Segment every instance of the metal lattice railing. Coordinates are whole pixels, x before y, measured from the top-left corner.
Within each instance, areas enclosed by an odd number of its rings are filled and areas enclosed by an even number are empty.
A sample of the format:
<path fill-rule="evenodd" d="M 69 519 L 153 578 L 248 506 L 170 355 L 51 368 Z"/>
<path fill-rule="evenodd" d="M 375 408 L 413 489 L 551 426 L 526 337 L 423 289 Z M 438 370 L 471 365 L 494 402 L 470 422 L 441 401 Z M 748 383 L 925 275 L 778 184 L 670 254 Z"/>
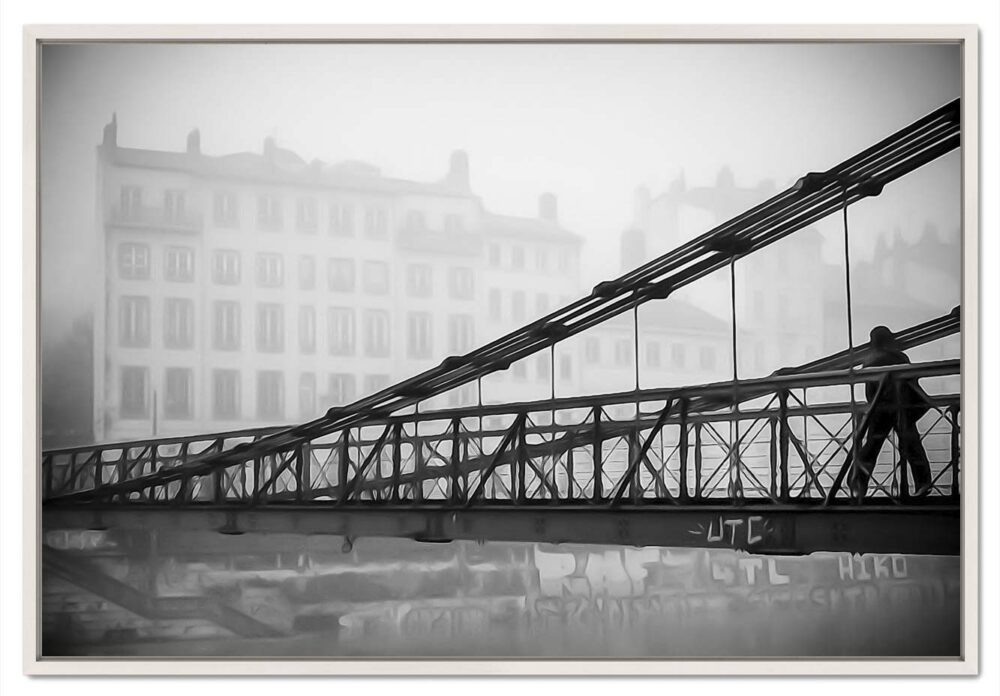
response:
<path fill-rule="evenodd" d="M 134 443 L 48 453 L 43 463 L 48 499 L 55 501 L 95 501 L 123 505 L 203 505 L 256 506 L 294 503 L 337 506 L 408 505 L 454 506 L 583 503 L 601 506 L 758 502 L 776 505 L 848 501 L 850 491 L 842 483 L 850 465 L 856 430 L 865 428 L 864 404 L 852 411 L 849 382 L 881 381 L 958 376 L 958 360 L 904 366 L 781 376 L 676 389 L 655 390 L 393 416 L 329 434 L 267 456 L 251 457 L 208 474 L 183 476 L 163 484 L 131 488 L 122 484 L 183 465 L 187 458 L 252 441 L 267 431 L 243 431 L 202 439 Z M 959 491 L 960 398 L 954 393 L 932 397 L 932 407 L 919 421 L 918 428 L 934 482 L 925 499 L 957 498 Z M 893 435 L 877 460 L 865 500 L 910 502 L 911 486 Z M 753 397 L 720 410 L 717 401 L 738 389 Z"/>

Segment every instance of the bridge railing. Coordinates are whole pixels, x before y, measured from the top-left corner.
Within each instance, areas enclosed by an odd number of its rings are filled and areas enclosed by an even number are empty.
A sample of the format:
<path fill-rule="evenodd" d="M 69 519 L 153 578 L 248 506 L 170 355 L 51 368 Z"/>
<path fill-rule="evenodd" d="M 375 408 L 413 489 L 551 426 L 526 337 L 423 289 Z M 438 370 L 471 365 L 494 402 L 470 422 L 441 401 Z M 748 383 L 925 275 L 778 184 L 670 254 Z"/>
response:
<path fill-rule="evenodd" d="M 899 384 L 903 379 L 957 378 L 958 360 L 914 365 L 781 376 L 697 386 L 397 415 L 373 420 L 287 449 L 219 468 L 208 474 L 176 477 L 165 484 L 123 488 L 117 484 L 175 468 L 207 452 L 255 440 L 263 431 L 228 433 L 211 440 L 155 441 L 51 453 L 45 460 L 45 476 L 53 501 L 75 493 L 89 493 L 89 499 L 117 504 L 277 505 L 295 503 L 326 505 L 474 505 L 585 504 L 603 506 L 757 501 L 786 504 L 847 501 L 850 493 L 845 478 L 858 439 L 863 439 L 867 407 L 860 393 L 864 382 Z M 958 498 L 960 398 L 953 393 L 932 397 L 932 406 L 917 424 L 934 483 L 923 500 Z M 909 502 L 912 487 L 894 430 L 876 463 L 865 498 L 870 501 Z M 729 398 L 730 406 L 719 408 L 721 397 Z"/>

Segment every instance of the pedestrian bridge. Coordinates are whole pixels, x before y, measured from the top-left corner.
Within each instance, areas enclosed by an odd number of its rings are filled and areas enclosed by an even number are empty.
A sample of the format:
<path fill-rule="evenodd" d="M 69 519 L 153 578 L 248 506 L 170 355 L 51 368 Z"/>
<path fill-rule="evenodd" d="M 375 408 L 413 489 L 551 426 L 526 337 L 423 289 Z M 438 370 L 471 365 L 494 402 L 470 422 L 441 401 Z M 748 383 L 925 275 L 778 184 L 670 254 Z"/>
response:
<path fill-rule="evenodd" d="M 407 537 L 432 542 L 462 539 L 734 548 L 769 554 L 801 554 L 819 550 L 888 553 L 958 554 L 960 547 L 960 362 L 949 360 L 880 368 L 861 368 L 869 347 L 851 345 L 839 353 L 759 379 L 734 379 L 711 384 L 421 412 L 419 403 L 496 371 L 648 301 L 667 301 L 674 291 L 710 273 L 733 269 L 738 260 L 837 211 L 843 211 L 845 243 L 849 206 L 960 145 L 960 111 L 957 99 L 828 171 L 807 173 L 790 189 L 642 267 L 595 287 L 591 294 L 466 355 L 450 357 L 431 370 L 298 426 L 96 445 L 43 452 L 43 525 L 50 528 L 210 529 L 228 534 L 255 532 Z M 932 487 L 917 499 L 894 435 L 882 454 L 865 495 L 852 497 L 846 484 L 869 423 L 862 385 L 873 381 L 885 393 L 914 378 L 937 384 L 930 409 L 917 426 L 931 465 Z M 901 349 L 911 348 L 959 332 L 959 308 L 943 317 L 896 332 Z M 849 262 L 847 266 L 848 336 L 851 332 Z"/>

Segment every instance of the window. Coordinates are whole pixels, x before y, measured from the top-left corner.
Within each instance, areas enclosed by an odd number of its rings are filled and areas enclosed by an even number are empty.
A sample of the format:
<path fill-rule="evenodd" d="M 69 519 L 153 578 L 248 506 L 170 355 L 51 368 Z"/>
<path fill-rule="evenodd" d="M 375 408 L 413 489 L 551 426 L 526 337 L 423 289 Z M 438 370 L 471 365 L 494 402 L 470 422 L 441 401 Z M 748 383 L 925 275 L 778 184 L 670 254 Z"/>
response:
<path fill-rule="evenodd" d="M 274 195 L 262 194 L 257 197 L 257 225 L 258 229 L 269 231 L 279 231 L 282 226 L 282 214 L 280 202 Z"/>
<path fill-rule="evenodd" d="M 120 204 L 122 217 L 125 219 L 136 219 L 141 215 L 142 197 L 142 191 L 140 187 L 134 186 L 122 186 Z"/>
<path fill-rule="evenodd" d="M 389 386 L 390 380 L 389 375 L 383 374 L 371 374 L 364 377 L 364 390 L 365 394 L 372 394 L 381 391 Z"/>
<path fill-rule="evenodd" d="M 193 347 L 194 318 L 194 304 L 192 300 L 181 298 L 166 298 L 164 306 L 164 346 L 169 349 L 189 349 Z"/>
<path fill-rule="evenodd" d="M 218 350 L 233 351 L 240 349 L 240 306 L 238 302 L 232 301 L 216 301 L 213 305 L 213 349 Z"/>
<path fill-rule="evenodd" d="M 165 376 L 164 417 L 168 419 L 190 419 L 193 415 L 192 401 L 193 393 L 193 371 L 188 368 L 166 368 Z"/>
<path fill-rule="evenodd" d="M 548 271 L 548 255 L 547 251 L 543 249 L 540 249 L 536 251 L 535 259 L 536 263 L 536 269 L 540 271 Z"/>
<path fill-rule="evenodd" d="M 685 364 L 685 348 L 683 344 L 676 343 L 671 346 L 671 361 L 673 366 L 677 368 L 684 368 Z"/>
<path fill-rule="evenodd" d="M 164 276 L 167 281 L 180 282 L 191 282 L 194 277 L 194 254 L 192 249 L 188 247 L 166 247 L 164 255 L 164 259 L 165 267 Z"/>
<path fill-rule="evenodd" d="M 280 352 L 284 349 L 283 340 L 284 336 L 283 315 L 283 306 L 275 303 L 263 303 L 257 305 L 256 346 L 258 351 L 271 353 Z"/>
<path fill-rule="evenodd" d="M 453 315 L 449 317 L 449 351 L 454 354 L 459 354 L 464 353 L 472 349 L 474 344 L 474 321 L 472 315 Z"/>
<path fill-rule="evenodd" d="M 389 293 L 389 267 L 387 263 L 383 261 L 365 261 L 363 268 L 363 288 L 366 293 L 382 295 Z"/>
<path fill-rule="evenodd" d="M 385 357 L 389 355 L 390 349 L 390 337 L 389 314 L 386 310 L 368 310 L 365 314 L 365 355 L 372 357 Z"/>
<path fill-rule="evenodd" d="M 492 287 L 489 291 L 488 298 L 489 316 L 491 320 L 500 320 L 502 316 L 502 299 L 500 290 Z"/>
<path fill-rule="evenodd" d="M 656 342 L 648 342 L 646 345 L 646 363 L 648 367 L 658 368 L 661 364 L 660 345 Z"/>
<path fill-rule="evenodd" d="M 410 312 L 408 318 L 407 357 L 419 359 L 431 357 L 432 349 L 432 315 L 427 312 Z"/>
<path fill-rule="evenodd" d="M 179 222 L 183 221 L 185 209 L 185 195 L 183 191 L 177 190 L 166 190 L 164 194 L 164 219 L 169 222 Z"/>
<path fill-rule="evenodd" d="M 315 233 L 317 228 L 317 212 L 316 199 L 309 197 L 297 199 L 296 212 L 296 226 L 299 232 L 306 233 Z"/>
<path fill-rule="evenodd" d="M 314 373 L 301 373 L 299 380 L 299 388 L 298 392 L 299 408 L 299 417 L 307 419 L 313 417 L 316 412 L 316 377 Z"/>
<path fill-rule="evenodd" d="M 627 366 L 632 365 L 634 346 L 632 341 L 626 339 L 622 339 L 615 342 L 615 363 L 620 366 Z"/>
<path fill-rule="evenodd" d="M 148 297 L 128 296 L 123 296 L 120 301 L 120 345 L 126 347 L 148 347 L 150 343 L 150 301 Z"/>
<path fill-rule="evenodd" d="M 549 311 L 550 307 L 548 294 L 538 294 L 536 297 L 536 313 L 540 316 L 546 315 Z"/>
<path fill-rule="evenodd" d="M 449 283 L 449 292 L 451 297 L 455 299 L 472 299 L 474 294 L 473 277 L 472 269 L 465 267 L 455 267 L 450 270 Z"/>
<path fill-rule="evenodd" d="M 213 414 L 215 419 L 224 420 L 233 420 L 239 418 L 239 371 L 230 369 L 215 369 L 213 373 Z"/>
<path fill-rule="evenodd" d="M 432 270 L 430 265 L 426 264 L 410 264 L 407 268 L 407 294 L 412 297 L 429 297 L 432 293 Z"/>
<path fill-rule="evenodd" d="M 315 289 L 315 274 L 316 276 L 315 260 L 312 256 L 304 255 L 299 257 L 298 270 L 299 290 L 311 290 Z"/>
<path fill-rule="evenodd" d="M 328 262 L 328 288 L 332 291 L 349 292 L 354 290 L 355 284 L 355 267 L 354 260 L 349 258 L 331 258 Z"/>
<path fill-rule="evenodd" d="M 513 322 L 522 322 L 525 320 L 526 308 L 526 302 L 525 293 L 519 290 L 512 293 L 511 302 L 511 310 Z"/>
<path fill-rule="evenodd" d="M 280 254 L 272 253 L 259 253 L 257 256 L 257 284 L 261 287 L 280 287 L 283 283 L 283 258 Z"/>
<path fill-rule="evenodd" d="M 118 259 L 120 276 L 124 279 L 148 279 L 150 274 L 150 253 L 148 245 L 135 243 L 123 243 L 118 246 L 119 255 Z"/>
<path fill-rule="evenodd" d="M 126 419 L 144 418 L 148 417 L 147 387 L 148 381 L 148 371 L 147 367 L 129 366 L 122 366 L 121 371 L 121 390 L 120 413 L 121 418 Z"/>
<path fill-rule="evenodd" d="M 284 407 L 283 402 L 283 373 L 276 371 L 260 371 L 257 375 L 257 418 L 263 420 L 283 420 Z"/>
<path fill-rule="evenodd" d="M 373 206 L 367 208 L 365 212 L 365 233 L 367 237 L 375 239 L 382 239 L 386 237 L 388 232 L 388 217 L 386 209 L 382 207 Z"/>
<path fill-rule="evenodd" d="M 426 221 L 424 213 L 422 211 L 410 210 L 407 215 L 407 229 L 410 231 L 420 232 L 426 230 Z"/>
<path fill-rule="evenodd" d="M 311 306 L 300 306 L 298 320 L 299 350 L 305 354 L 311 354 L 315 353 L 316 347 L 316 320 L 315 309 Z"/>
<path fill-rule="evenodd" d="M 545 381 L 549 380 L 551 374 L 550 365 L 550 355 L 547 351 L 541 353 L 536 356 L 536 374 L 539 381 Z"/>
<path fill-rule="evenodd" d="M 238 212 L 236 195 L 230 192 L 216 192 L 214 196 L 214 221 L 216 226 L 226 228 L 234 228 L 238 227 Z"/>
<path fill-rule="evenodd" d="M 716 354 L 714 348 L 710 346 L 702 346 L 699 351 L 699 364 L 701 369 L 708 370 L 714 369 L 716 365 Z"/>
<path fill-rule="evenodd" d="M 241 275 L 241 261 L 240 252 L 233 250 L 216 250 L 213 254 L 212 272 L 213 282 L 217 284 L 226 285 L 236 285 L 240 283 Z"/>
<path fill-rule="evenodd" d="M 337 373 L 329 376 L 329 389 L 328 400 L 334 405 L 343 405 L 349 403 L 355 399 L 355 379 L 353 375 L 349 374 Z"/>
<path fill-rule="evenodd" d="M 564 354 L 559 356 L 559 379 L 566 382 L 572 378 L 572 359 L 570 355 Z"/>
<path fill-rule="evenodd" d="M 585 340 L 584 347 L 585 359 L 587 363 L 599 363 L 601 352 L 599 339 L 595 338 L 588 338 Z"/>
<path fill-rule="evenodd" d="M 499 245 L 495 243 L 490 243 L 488 249 L 488 262 L 490 266 L 496 268 L 501 265 L 501 250 Z"/>
<path fill-rule="evenodd" d="M 461 216 L 456 214 L 447 214 L 444 219 L 444 228 L 446 232 L 457 233 L 461 232 L 463 229 L 463 224 Z"/>
<path fill-rule="evenodd" d="M 525 262 L 525 251 L 523 247 L 519 246 L 515 246 L 511 248 L 511 265 L 514 270 L 520 270 L 524 268 Z"/>
<path fill-rule="evenodd" d="M 330 307 L 328 313 L 329 353 L 333 355 L 350 355 L 354 353 L 354 313 L 352 308 Z"/>
<path fill-rule="evenodd" d="M 330 235 L 341 236 L 353 236 L 354 232 L 353 225 L 353 210 L 351 206 L 347 205 L 332 204 L 329 210 L 329 223 L 328 227 Z"/>

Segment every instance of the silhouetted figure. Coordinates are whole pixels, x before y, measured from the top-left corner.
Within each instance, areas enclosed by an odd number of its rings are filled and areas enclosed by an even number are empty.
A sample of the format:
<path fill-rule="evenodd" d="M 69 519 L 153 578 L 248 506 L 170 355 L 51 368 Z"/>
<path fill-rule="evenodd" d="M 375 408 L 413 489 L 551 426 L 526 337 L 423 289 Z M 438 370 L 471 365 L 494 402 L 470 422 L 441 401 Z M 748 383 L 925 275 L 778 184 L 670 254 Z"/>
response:
<path fill-rule="evenodd" d="M 909 463 L 916 496 L 925 495 L 931 486 L 930 466 L 917 429 L 917 422 L 930 408 L 929 398 L 916 381 L 890 376 L 877 399 L 878 382 L 866 382 L 865 391 L 871 412 L 865 441 L 858 450 L 851 488 L 856 498 L 860 500 L 864 496 L 878 456 L 891 430 L 897 430 L 898 444 L 904 466 Z M 863 367 L 874 367 L 909 364 L 910 360 L 899 348 L 891 331 L 886 326 L 877 326 L 870 333 L 870 354 L 862 363 Z"/>

